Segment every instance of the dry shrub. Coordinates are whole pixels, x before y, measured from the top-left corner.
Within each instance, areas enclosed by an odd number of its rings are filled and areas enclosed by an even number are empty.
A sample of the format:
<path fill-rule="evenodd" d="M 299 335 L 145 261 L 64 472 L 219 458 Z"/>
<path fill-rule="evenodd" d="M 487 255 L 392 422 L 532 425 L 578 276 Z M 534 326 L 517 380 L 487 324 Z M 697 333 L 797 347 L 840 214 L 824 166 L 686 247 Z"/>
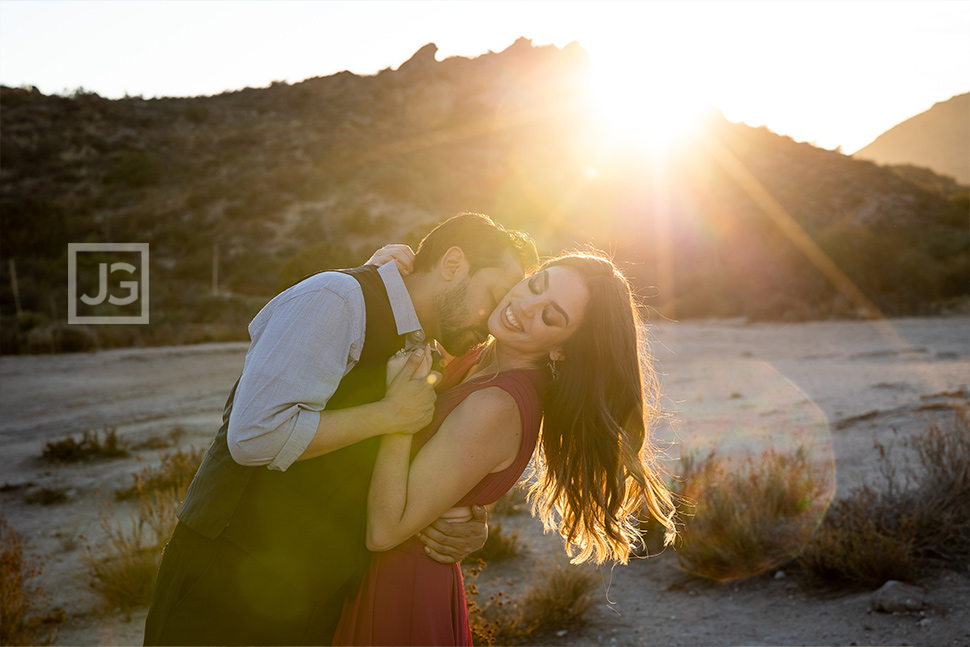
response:
<path fill-rule="evenodd" d="M 56 629 L 53 624 L 63 620 L 63 612 L 37 616 L 34 611 L 46 602 L 46 597 L 40 588 L 30 585 L 30 581 L 39 576 L 42 570 L 24 555 L 23 538 L 0 515 L 0 645 L 50 645 L 56 638 Z"/>
<path fill-rule="evenodd" d="M 150 450 L 155 449 L 163 449 L 178 445 L 186 432 L 181 426 L 177 425 L 163 436 L 154 435 L 134 445 L 133 449 L 137 450 L 146 449 Z"/>
<path fill-rule="evenodd" d="M 88 547 L 85 559 L 90 578 L 90 585 L 101 597 L 105 611 L 118 609 L 130 616 L 131 608 L 149 605 L 152 596 L 163 545 L 171 535 L 176 522 L 175 512 L 178 504 L 178 498 L 160 493 L 141 499 L 138 506 L 130 511 L 128 527 L 123 523 L 113 525 L 105 513 L 100 514 L 100 525 L 107 539 L 96 548 Z"/>
<path fill-rule="evenodd" d="M 736 463 L 722 459 L 712 450 L 704 459 L 698 460 L 697 455 L 688 451 L 682 459 L 678 481 L 683 499 L 692 502 L 683 516 L 694 516 L 685 523 L 682 535 L 683 543 L 677 552 L 679 563 L 688 572 L 723 581 L 754 575 L 788 561 L 797 554 L 817 526 L 831 492 L 829 466 L 812 463 L 804 446 L 792 452 L 779 452 L 770 448 L 756 458 L 750 454 Z"/>
<path fill-rule="evenodd" d="M 156 491 L 169 492 L 179 495 L 184 495 L 206 452 L 193 446 L 185 452 L 180 447 L 175 453 L 168 453 L 162 456 L 161 465 L 157 468 L 147 467 L 139 473 L 133 475 L 135 483 L 130 489 L 119 489 L 115 491 L 116 500 L 120 501 L 135 498 L 143 498 Z"/>
<path fill-rule="evenodd" d="M 71 436 L 58 441 L 51 441 L 47 442 L 43 451 L 42 458 L 47 461 L 64 463 L 77 462 L 98 459 L 105 459 L 125 457 L 129 455 L 127 444 L 123 441 L 118 439 L 115 427 L 104 426 L 104 442 L 100 439 L 98 433 L 84 430 L 80 442 Z"/>
<path fill-rule="evenodd" d="M 176 510 L 205 453 L 192 447 L 188 452 L 180 449 L 174 453 L 163 456 L 161 466 L 156 469 L 149 467 L 134 476 L 135 486 L 126 490 L 116 490 L 115 495 L 118 500 L 137 498 L 139 503 L 129 513 L 130 523 L 112 526 L 105 514 L 101 514 L 101 527 L 107 538 L 96 550 L 89 547 L 86 559 L 92 588 L 100 595 L 106 609 L 119 609 L 128 614 L 131 609 L 150 603 L 163 546 L 171 536 L 177 523 Z"/>
<path fill-rule="evenodd" d="M 53 488 L 45 486 L 27 494 L 24 498 L 24 502 L 28 504 L 44 505 L 45 506 L 61 504 L 68 502 L 69 498 L 67 495 L 67 488 Z"/>
<path fill-rule="evenodd" d="M 490 526 L 487 539 L 483 547 L 469 556 L 473 559 L 480 559 L 486 562 L 495 562 L 504 560 L 518 555 L 520 550 L 519 545 L 519 531 L 513 531 L 505 534 L 501 523 L 497 523 Z"/>
<path fill-rule="evenodd" d="M 832 505 L 821 528 L 798 560 L 801 572 L 810 583 L 839 585 L 854 584 L 877 588 L 889 579 L 914 582 L 926 571 L 942 565 L 952 565 L 963 571 L 970 560 L 970 416 L 966 407 L 955 410 L 951 423 L 943 424 L 938 418 L 929 422 L 923 431 L 908 442 L 917 457 L 918 467 L 900 466 L 886 447 L 877 443 L 876 448 L 880 453 L 881 489 L 867 484 L 854 489 L 850 495 Z"/>
<path fill-rule="evenodd" d="M 586 615 L 592 606 L 594 598 L 593 594 L 598 584 L 598 578 L 595 571 L 590 567 L 571 565 L 555 565 L 541 568 L 535 575 L 533 582 L 522 599 L 521 604 L 523 609 L 524 625 L 530 628 L 532 633 L 540 634 L 571 627 L 586 625 Z"/>
<path fill-rule="evenodd" d="M 587 614 L 593 604 L 594 592 L 600 580 L 591 566 L 565 565 L 544 565 L 531 578 L 532 583 L 519 600 L 513 600 L 502 591 L 496 592 L 484 606 L 479 607 L 474 599 L 479 594 L 473 579 L 471 595 L 466 585 L 466 596 L 469 600 L 469 612 L 474 645 L 507 645 L 522 644 L 559 630 L 583 626 L 587 623 Z M 477 579 L 484 561 L 472 577 Z"/>
<path fill-rule="evenodd" d="M 465 591 L 466 607 L 469 618 L 469 623 L 474 645 L 491 645 L 495 642 L 494 638 L 496 629 L 492 622 L 483 617 L 483 607 L 477 603 L 480 592 L 477 581 L 486 564 L 482 559 L 468 558 L 461 565 Z"/>
<path fill-rule="evenodd" d="M 913 552 L 914 527 L 908 522 L 889 531 L 876 520 L 863 516 L 869 512 L 863 506 L 867 503 L 880 505 L 880 495 L 876 491 L 863 488 L 855 492 L 852 498 L 837 502 L 829 511 L 822 526 L 798 559 L 799 570 L 809 582 L 838 584 L 853 583 L 875 588 L 890 580 L 912 582 L 916 580 L 919 571 Z"/>

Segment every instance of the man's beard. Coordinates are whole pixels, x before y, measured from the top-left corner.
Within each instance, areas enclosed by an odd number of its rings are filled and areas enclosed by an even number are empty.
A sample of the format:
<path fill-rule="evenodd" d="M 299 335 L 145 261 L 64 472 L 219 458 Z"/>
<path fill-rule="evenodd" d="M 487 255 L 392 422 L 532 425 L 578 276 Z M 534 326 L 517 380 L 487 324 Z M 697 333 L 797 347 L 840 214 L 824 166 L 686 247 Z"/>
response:
<path fill-rule="evenodd" d="M 461 355 L 474 345 L 483 341 L 487 335 L 487 331 L 479 328 L 467 325 L 471 317 L 465 300 L 470 279 L 466 277 L 462 282 L 450 290 L 436 295 L 433 302 L 434 311 L 439 324 L 440 336 L 438 340 L 449 354 L 456 355 Z"/>

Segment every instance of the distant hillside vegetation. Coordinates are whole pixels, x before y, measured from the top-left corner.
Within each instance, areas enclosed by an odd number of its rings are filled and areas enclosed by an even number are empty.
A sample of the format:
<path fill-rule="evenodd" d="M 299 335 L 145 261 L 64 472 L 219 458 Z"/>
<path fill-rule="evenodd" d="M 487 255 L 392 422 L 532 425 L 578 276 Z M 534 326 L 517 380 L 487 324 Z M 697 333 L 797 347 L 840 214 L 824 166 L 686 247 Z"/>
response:
<path fill-rule="evenodd" d="M 965 186 L 970 184 L 970 92 L 936 104 L 931 108 L 895 126 L 878 137 L 871 143 L 853 154 L 853 158 L 870 160 L 886 165 L 910 165 L 929 168 L 939 174 L 952 177 Z"/>
<path fill-rule="evenodd" d="M 427 45 L 399 67 L 363 77 L 349 72 L 206 97 L 108 100 L 79 88 L 72 96 L 47 96 L 32 88 L 0 87 L 0 353 L 76 350 L 130 344 L 163 344 L 246 338 L 249 319 L 275 293 L 313 270 L 359 264 L 384 242 L 416 243 L 434 224 L 460 211 L 477 211 L 532 233 L 544 255 L 587 242 L 611 251 L 637 285 L 647 305 L 668 317 L 734 316 L 775 320 L 945 313 L 966 305 L 970 273 L 967 193 L 927 169 L 883 167 L 710 115 L 695 134 L 665 154 L 614 138 L 586 94 L 591 61 L 580 45 L 535 47 L 523 38 L 503 52 L 437 61 L 435 45 Z M 67 244 L 73 242 L 138 242 L 150 244 L 150 325 L 67 326 Z"/>

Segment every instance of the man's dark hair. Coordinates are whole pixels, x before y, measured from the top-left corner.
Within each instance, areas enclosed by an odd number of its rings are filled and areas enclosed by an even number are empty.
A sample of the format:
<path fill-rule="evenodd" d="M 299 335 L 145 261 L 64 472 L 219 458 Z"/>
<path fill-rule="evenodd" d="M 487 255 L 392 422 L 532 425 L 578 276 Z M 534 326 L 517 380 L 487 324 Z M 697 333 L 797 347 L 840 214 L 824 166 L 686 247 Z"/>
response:
<path fill-rule="evenodd" d="M 423 272 L 431 270 L 449 248 L 456 246 L 462 249 L 470 265 L 470 275 L 485 267 L 499 267 L 503 264 L 506 251 L 512 255 L 527 275 L 537 266 L 538 256 L 534 241 L 524 232 L 506 229 L 487 216 L 477 213 L 463 212 L 441 223 L 425 236 L 421 242 L 415 255 L 413 267 L 414 272 Z"/>

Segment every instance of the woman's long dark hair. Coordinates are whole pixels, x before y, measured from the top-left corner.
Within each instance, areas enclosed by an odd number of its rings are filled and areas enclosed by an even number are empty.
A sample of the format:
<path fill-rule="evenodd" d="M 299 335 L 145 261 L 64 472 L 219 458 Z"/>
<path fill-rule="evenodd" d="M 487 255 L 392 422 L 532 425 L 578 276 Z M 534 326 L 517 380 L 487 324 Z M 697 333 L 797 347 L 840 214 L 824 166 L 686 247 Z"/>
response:
<path fill-rule="evenodd" d="M 567 542 L 567 550 L 579 549 L 573 563 L 609 560 L 625 563 L 640 542 L 639 515 L 644 508 L 666 528 L 665 544 L 674 540 L 673 502 L 657 460 L 657 452 L 648 434 L 657 412 L 657 383 L 651 368 L 640 357 L 647 350 L 630 283 L 608 258 L 592 252 L 569 253 L 546 262 L 544 268 L 556 266 L 571 268 L 583 276 L 591 296 L 580 327 L 563 345 L 564 360 L 557 363 L 557 373 L 546 391 L 542 427 L 533 483 L 529 495 L 534 514 L 540 518 L 547 529 L 556 528 Z"/>

